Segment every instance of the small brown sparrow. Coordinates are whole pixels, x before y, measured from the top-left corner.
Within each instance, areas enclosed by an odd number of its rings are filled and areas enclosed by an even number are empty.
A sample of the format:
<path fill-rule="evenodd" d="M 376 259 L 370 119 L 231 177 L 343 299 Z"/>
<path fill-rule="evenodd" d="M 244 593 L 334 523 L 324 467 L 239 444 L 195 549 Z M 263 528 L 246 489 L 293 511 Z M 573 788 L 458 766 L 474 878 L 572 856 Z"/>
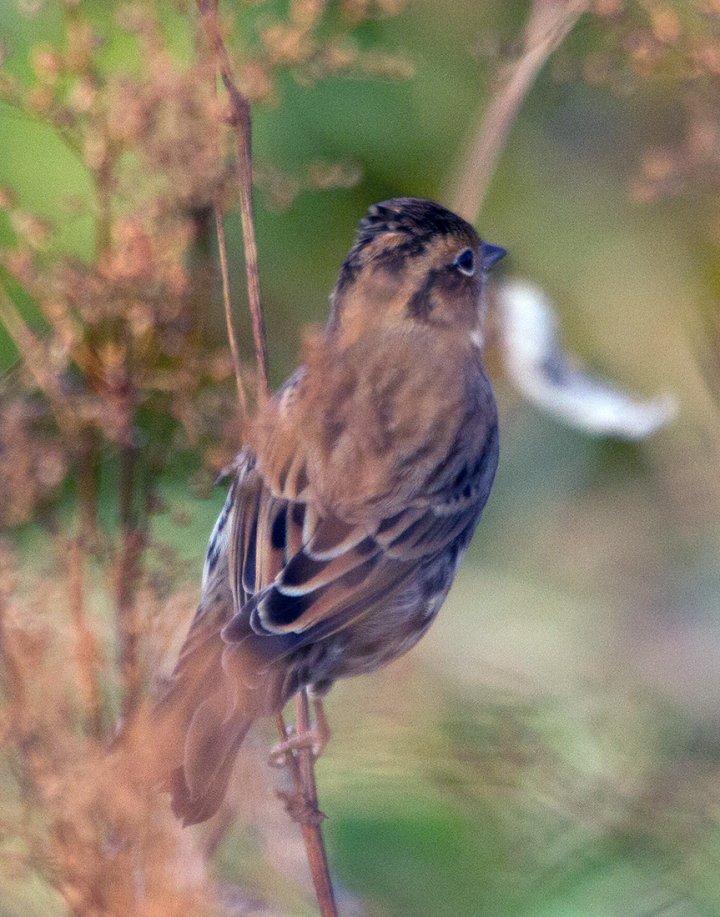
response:
<path fill-rule="evenodd" d="M 238 458 L 236 476 L 209 542 L 199 605 L 170 684 L 157 710 L 176 738 L 164 761 L 174 811 L 188 825 L 210 818 L 222 802 L 238 748 L 255 718 L 278 713 L 296 692 L 306 686 L 322 696 L 336 679 L 373 671 L 409 650 L 428 629 L 444 600 L 488 498 L 498 462 L 498 425 L 494 396 L 480 356 L 487 272 L 506 252 L 481 240 L 471 225 L 434 202 L 400 197 L 371 207 L 341 268 L 325 329 L 308 344 L 305 363 L 260 410 L 251 439 Z"/>

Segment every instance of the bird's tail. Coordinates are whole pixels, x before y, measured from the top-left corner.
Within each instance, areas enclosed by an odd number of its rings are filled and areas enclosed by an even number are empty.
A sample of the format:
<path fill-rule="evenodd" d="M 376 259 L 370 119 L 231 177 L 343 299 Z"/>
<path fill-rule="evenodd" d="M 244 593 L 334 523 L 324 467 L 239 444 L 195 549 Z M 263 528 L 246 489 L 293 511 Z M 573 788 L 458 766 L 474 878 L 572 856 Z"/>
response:
<path fill-rule="evenodd" d="M 121 769 L 121 777 L 142 787 L 154 786 L 170 792 L 173 812 L 187 825 L 205 821 L 217 812 L 224 798 L 238 749 L 256 718 L 280 711 L 293 690 L 282 654 L 285 641 L 258 637 L 249 630 L 241 641 L 230 646 L 223 641 L 220 633 L 224 623 L 224 602 L 201 603 L 172 675 L 154 702 L 143 705 L 123 727 L 111 750 L 111 757 Z"/>
<path fill-rule="evenodd" d="M 216 632 L 214 639 L 186 645 L 173 677 L 146 718 L 147 740 L 153 744 L 155 782 L 170 793 L 173 812 L 187 825 L 205 821 L 217 812 L 225 796 L 235 759 L 246 734 L 255 720 L 282 710 L 288 694 L 284 668 L 259 657 L 252 649 L 252 640 L 231 648 L 224 645 Z"/>
<path fill-rule="evenodd" d="M 226 794 L 228 784 L 240 746 L 255 718 L 257 711 L 239 709 L 227 703 L 226 691 L 221 688 L 205 699 L 195 710 L 181 739 L 182 760 L 167 773 L 164 788 L 170 792 L 173 813 L 186 825 L 195 824 L 206 820 L 217 812 Z"/>

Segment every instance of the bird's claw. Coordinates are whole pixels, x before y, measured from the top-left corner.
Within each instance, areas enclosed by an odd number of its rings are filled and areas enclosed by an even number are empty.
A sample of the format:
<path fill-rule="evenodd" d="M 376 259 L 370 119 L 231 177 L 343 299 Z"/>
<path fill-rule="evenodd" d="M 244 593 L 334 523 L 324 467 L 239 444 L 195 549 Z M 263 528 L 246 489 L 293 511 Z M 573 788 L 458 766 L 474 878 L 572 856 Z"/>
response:
<path fill-rule="evenodd" d="M 288 735 L 286 739 L 275 745 L 270 751 L 269 762 L 271 766 L 281 768 L 286 766 L 288 756 L 304 749 L 309 749 L 314 761 L 319 758 L 327 745 L 330 738 L 330 734 L 326 724 L 321 720 L 312 723 L 308 730 L 299 734 L 292 725 L 287 730 Z"/>

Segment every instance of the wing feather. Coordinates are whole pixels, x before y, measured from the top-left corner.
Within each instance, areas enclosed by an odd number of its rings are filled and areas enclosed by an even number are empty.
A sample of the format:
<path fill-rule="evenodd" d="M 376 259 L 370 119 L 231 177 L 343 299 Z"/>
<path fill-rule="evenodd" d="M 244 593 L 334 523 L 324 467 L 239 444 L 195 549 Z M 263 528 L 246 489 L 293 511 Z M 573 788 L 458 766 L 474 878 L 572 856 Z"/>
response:
<path fill-rule="evenodd" d="M 265 541 L 265 548 L 257 547 L 258 556 L 271 557 L 273 561 L 256 564 L 263 574 L 255 594 L 249 597 L 223 632 L 224 640 L 233 642 L 247 635 L 248 622 L 253 633 L 268 635 L 315 633 L 327 621 L 332 631 L 341 620 L 345 624 L 368 611 L 404 583 L 423 558 L 433 558 L 448 550 L 455 540 L 476 524 L 489 490 L 484 463 L 476 463 L 472 469 L 459 469 L 449 464 L 436 478 L 433 497 L 372 523 L 354 524 L 323 514 L 312 501 L 288 501 L 272 494 L 266 484 L 259 502 L 264 511 L 263 522 L 258 525 L 258 541 Z M 488 438 L 497 440 L 493 427 L 487 433 Z"/>

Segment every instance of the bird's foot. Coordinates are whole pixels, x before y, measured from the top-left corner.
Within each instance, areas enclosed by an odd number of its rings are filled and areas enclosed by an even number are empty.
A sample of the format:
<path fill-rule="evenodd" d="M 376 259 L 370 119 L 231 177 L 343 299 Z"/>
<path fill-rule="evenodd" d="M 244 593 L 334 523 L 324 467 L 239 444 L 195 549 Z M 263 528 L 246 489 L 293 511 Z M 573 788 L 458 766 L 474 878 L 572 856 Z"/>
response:
<path fill-rule="evenodd" d="M 325 749 L 331 737 L 331 732 L 321 701 L 317 698 L 314 702 L 315 710 L 315 719 L 307 730 L 298 733 L 293 726 L 288 727 L 288 737 L 273 747 L 270 752 L 269 761 L 271 766 L 281 768 L 286 766 L 288 756 L 304 749 L 309 749 L 314 760 L 318 759 Z"/>

